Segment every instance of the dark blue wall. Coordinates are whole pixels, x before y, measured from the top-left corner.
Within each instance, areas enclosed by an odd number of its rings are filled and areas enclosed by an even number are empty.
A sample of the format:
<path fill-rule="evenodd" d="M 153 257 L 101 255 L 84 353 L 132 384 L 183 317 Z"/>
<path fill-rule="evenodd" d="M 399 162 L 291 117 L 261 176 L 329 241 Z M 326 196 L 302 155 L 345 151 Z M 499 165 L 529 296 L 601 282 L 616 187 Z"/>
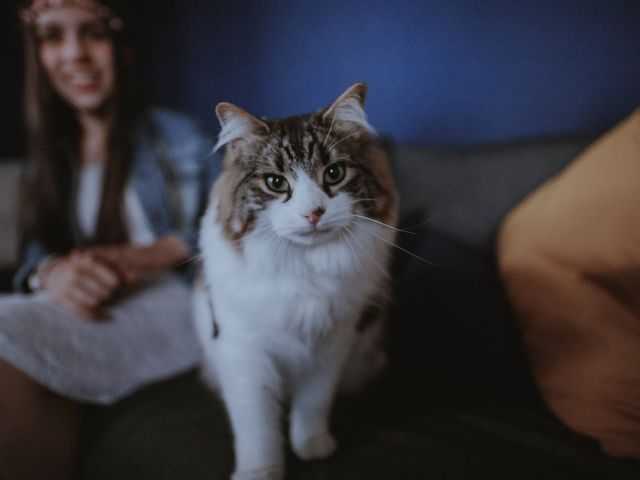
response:
<path fill-rule="evenodd" d="M 352 83 L 364 79 L 370 86 L 368 113 L 375 127 L 400 142 L 477 143 L 559 133 L 596 132 L 611 126 L 640 103 L 640 0 L 599 0 L 391 1 L 370 0 L 313 1 L 307 0 L 255 0 L 237 1 L 185 0 L 160 8 L 151 63 L 152 92 L 162 100 L 195 113 L 217 130 L 213 109 L 218 100 L 234 101 L 260 116 L 275 117 L 307 112 L 326 105 Z"/>

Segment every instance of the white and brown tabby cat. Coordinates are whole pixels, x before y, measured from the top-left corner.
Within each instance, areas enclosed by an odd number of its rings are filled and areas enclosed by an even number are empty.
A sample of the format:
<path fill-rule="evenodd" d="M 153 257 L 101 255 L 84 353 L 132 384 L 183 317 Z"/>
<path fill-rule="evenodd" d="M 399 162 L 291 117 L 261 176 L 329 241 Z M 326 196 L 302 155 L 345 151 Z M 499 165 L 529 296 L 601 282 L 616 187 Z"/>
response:
<path fill-rule="evenodd" d="M 301 459 L 325 458 L 333 453 L 337 444 L 329 430 L 329 418 L 336 391 L 356 390 L 385 366 L 386 358 L 382 348 L 382 322 L 389 293 L 388 266 L 395 225 L 397 204 L 395 187 L 385 154 L 372 144 L 372 129 L 363 110 L 367 88 L 361 82 L 351 87 L 328 108 L 312 114 L 271 121 L 258 119 L 235 105 L 220 103 L 215 110 L 222 126 L 217 148 L 226 146 L 223 172 L 215 184 L 199 231 L 204 274 L 195 288 L 196 327 L 204 352 L 203 375 L 207 383 L 221 391 L 234 431 L 236 466 L 233 480 L 274 480 L 284 478 L 284 440 L 281 428 L 284 415 L 288 413 L 289 445 Z"/>

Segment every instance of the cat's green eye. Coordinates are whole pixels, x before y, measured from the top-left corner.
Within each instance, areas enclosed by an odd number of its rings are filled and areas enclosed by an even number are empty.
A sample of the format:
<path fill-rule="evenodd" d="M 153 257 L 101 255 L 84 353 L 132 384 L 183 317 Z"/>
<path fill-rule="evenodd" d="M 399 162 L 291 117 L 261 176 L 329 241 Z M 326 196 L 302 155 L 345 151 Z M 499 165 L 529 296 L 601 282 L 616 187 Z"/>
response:
<path fill-rule="evenodd" d="M 265 176 L 265 182 L 268 188 L 273 191 L 279 193 L 284 193 L 288 191 L 289 187 L 288 181 L 284 177 L 279 175 L 274 175 L 273 174 Z"/>
<path fill-rule="evenodd" d="M 346 173 L 346 169 L 342 163 L 335 163 L 330 165 L 325 169 L 324 174 L 324 182 L 329 185 L 334 185 L 340 182 L 344 179 Z"/>

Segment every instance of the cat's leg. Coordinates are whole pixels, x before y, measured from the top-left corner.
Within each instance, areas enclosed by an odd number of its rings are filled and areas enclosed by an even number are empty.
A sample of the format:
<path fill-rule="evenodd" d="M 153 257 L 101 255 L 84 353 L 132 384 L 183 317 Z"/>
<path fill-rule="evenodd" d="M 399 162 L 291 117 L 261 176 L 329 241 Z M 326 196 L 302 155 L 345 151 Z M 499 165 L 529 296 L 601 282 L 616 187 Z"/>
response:
<path fill-rule="evenodd" d="M 236 465 L 232 480 L 281 480 L 284 476 L 284 452 L 281 425 L 282 405 L 280 395 L 281 389 L 275 368 L 270 368 L 271 362 L 267 356 L 261 356 L 249 348 L 244 348 L 224 355 L 217 355 L 216 360 L 219 380 L 234 436 L 234 446 Z"/>
<path fill-rule="evenodd" d="M 329 418 L 334 397 L 336 383 L 327 375 L 316 374 L 308 379 L 293 399 L 292 408 L 290 416 L 290 435 L 291 447 L 298 457 L 304 460 L 320 458 L 325 458 L 333 454 L 338 445 L 329 430 Z"/>
<path fill-rule="evenodd" d="M 350 341 L 337 335 L 339 339 L 323 349 L 322 355 L 315 359 L 314 368 L 300 376 L 292 400 L 290 418 L 290 434 L 291 447 L 298 457 L 305 460 L 325 458 L 333 454 L 337 447 L 337 442 L 330 432 L 329 425 L 331 410 L 345 360 L 349 349 Z"/>

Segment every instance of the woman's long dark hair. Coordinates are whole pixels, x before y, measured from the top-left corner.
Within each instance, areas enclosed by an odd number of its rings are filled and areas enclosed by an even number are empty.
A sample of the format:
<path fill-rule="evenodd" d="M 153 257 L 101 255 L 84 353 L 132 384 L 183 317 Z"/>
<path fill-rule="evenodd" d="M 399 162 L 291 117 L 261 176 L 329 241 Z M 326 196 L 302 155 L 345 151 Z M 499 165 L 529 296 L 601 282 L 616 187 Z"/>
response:
<path fill-rule="evenodd" d="M 64 254 L 74 248 L 73 227 L 73 184 L 74 172 L 79 166 L 81 129 L 73 109 L 55 92 L 40 64 L 34 26 L 24 25 L 25 62 L 25 106 L 27 134 L 27 165 L 22 193 L 22 210 L 20 230 L 20 246 L 22 252 L 30 240 L 38 240 L 48 252 Z M 134 125 L 141 108 L 134 81 L 133 68 L 133 51 L 125 30 L 109 30 L 114 47 L 115 81 L 114 90 L 106 106 L 109 125 L 103 191 L 95 235 L 89 242 L 97 244 L 126 242 L 128 238 L 123 209 L 123 194 L 132 163 L 133 147 L 132 136 Z M 106 5 L 112 2 L 102 1 Z"/>

